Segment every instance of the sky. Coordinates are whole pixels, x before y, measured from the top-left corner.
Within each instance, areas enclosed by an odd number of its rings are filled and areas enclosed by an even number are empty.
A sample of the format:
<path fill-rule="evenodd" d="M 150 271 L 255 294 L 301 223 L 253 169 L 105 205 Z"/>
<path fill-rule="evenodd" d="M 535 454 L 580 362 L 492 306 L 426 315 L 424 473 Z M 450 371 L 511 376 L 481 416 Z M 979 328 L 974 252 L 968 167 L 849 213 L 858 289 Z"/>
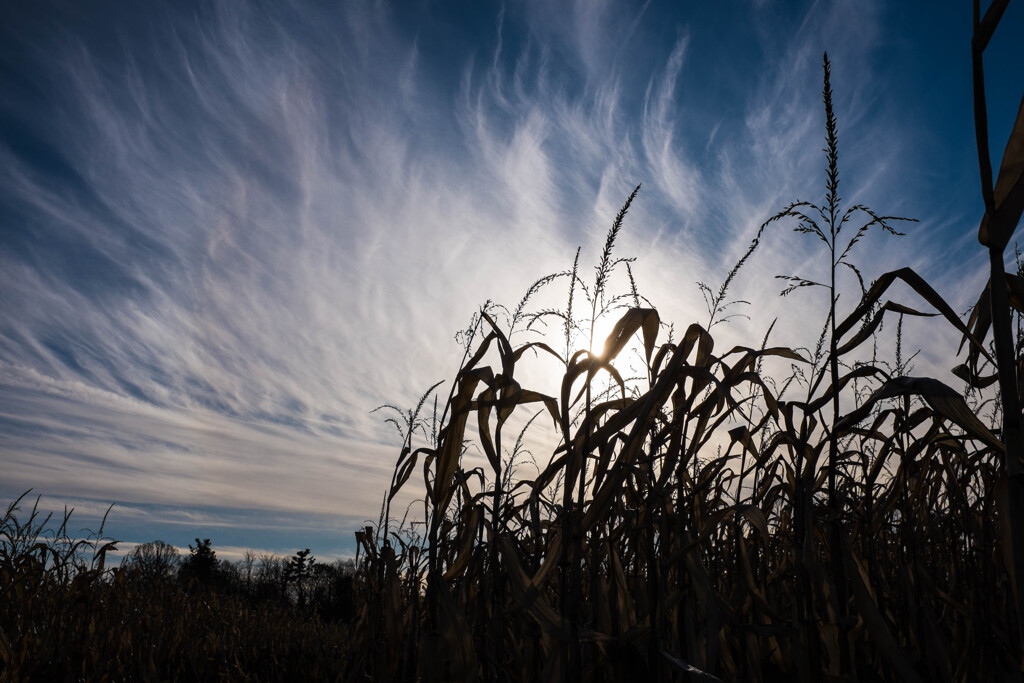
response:
<path fill-rule="evenodd" d="M 971 106 L 969 2 L 723 0 L 719 2 L 266 2 L 237 0 L 142 2 L 8 2 L 0 36 L 0 496 L 6 504 L 28 489 L 47 511 L 74 507 L 72 528 L 94 529 L 113 503 L 104 532 L 127 548 L 156 538 L 181 547 L 208 536 L 222 557 L 236 558 L 245 548 L 288 555 L 306 547 L 325 560 L 354 554 L 353 531 L 376 519 L 401 444 L 377 405 L 409 407 L 438 380 L 443 401 L 462 354 L 454 336 L 487 299 L 512 307 L 537 278 L 568 269 L 579 246 L 581 271 L 591 273 L 615 214 L 640 183 L 615 252 L 630 257 L 638 288 L 678 330 L 709 317 L 696 282 L 718 286 L 766 218 L 796 199 L 820 201 L 824 193 L 822 53 L 829 53 L 838 128 L 843 199 L 920 222 L 899 224 L 905 238 L 872 235 L 857 247 L 856 259 L 868 280 L 897 267 L 912 266 L 962 313 L 984 288 L 988 259 L 976 236 L 982 212 Z M 781 299 L 779 273 L 821 277 L 821 251 L 785 224 L 771 229 L 730 289 L 744 315 L 712 330 L 720 345 L 757 345 L 774 319 L 773 342 L 797 347 L 812 345 L 826 313 L 819 292 L 798 292 Z M 997 164 L 1024 90 L 1024 5 L 1012 2 L 985 57 L 993 160 Z M 944 322 L 910 324 L 904 342 L 920 350 L 915 370 L 950 382 L 958 338 Z M 567 290 L 558 280 L 545 300 L 559 306 Z M 852 308 L 859 290 L 851 280 L 840 303 Z M 899 289 L 892 298 L 923 307 L 913 294 Z"/>

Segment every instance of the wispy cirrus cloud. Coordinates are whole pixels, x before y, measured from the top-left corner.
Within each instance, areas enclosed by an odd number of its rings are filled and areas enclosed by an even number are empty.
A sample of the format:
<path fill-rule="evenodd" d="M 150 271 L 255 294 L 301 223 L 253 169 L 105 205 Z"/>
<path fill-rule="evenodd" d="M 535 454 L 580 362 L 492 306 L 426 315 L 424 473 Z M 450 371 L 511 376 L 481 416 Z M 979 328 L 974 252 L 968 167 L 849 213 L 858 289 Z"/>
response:
<path fill-rule="evenodd" d="M 35 487 L 53 495 L 192 508 L 201 506 L 362 519 L 376 515 L 394 456 L 391 432 L 369 410 L 384 402 L 412 404 L 422 390 L 456 370 L 460 350 L 450 337 L 486 298 L 513 305 L 534 279 L 569 267 L 577 244 L 591 263 L 616 211 L 637 182 L 645 186 L 622 235 L 621 252 L 638 256 L 637 279 L 645 294 L 679 325 L 707 319 L 694 282 L 719 283 L 765 218 L 795 198 L 819 199 L 822 183 L 821 52 L 832 55 L 847 199 L 923 220 L 898 250 L 869 239 L 867 277 L 909 263 L 951 290 L 957 306 L 966 306 L 983 284 L 971 248 L 970 190 L 932 197 L 943 181 L 920 173 L 934 158 L 926 143 L 944 121 L 908 118 L 899 107 L 898 79 L 878 57 L 895 35 L 886 3 L 761 4 L 730 15 L 657 6 L 578 3 L 565 13 L 539 3 L 453 14 L 359 2 L 331 7 L 205 2 L 158 5 L 152 12 L 117 4 L 105 18 L 69 9 L 46 17 L 25 9 L 16 14 L 2 58 L 8 77 L 0 124 L 0 265 L 0 442 L 9 493 Z M 752 318 L 715 330 L 725 342 L 756 343 L 776 315 L 780 343 L 809 343 L 825 312 L 819 297 L 806 297 L 789 315 L 771 276 L 817 268 L 816 246 L 781 229 L 771 233 L 733 288 Z M 937 351 L 925 361 L 940 368 L 949 362 Z M 949 265 L 949 248 L 969 255 Z"/>

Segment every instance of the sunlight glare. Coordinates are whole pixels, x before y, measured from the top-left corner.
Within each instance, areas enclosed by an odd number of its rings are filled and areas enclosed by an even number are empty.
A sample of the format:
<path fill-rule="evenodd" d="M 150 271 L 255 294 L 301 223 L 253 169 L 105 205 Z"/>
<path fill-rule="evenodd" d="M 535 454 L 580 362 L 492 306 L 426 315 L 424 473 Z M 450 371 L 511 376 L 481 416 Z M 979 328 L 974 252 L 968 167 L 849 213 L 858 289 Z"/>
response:
<path fill-rule="evenodd" d="M 599 318 L 594 324 L 592 341 L 589 348 L 592 354 L 599 355 L 604 351 L 606 340 L 613 330 L 621 315 L 620 311 L 615 311 Z M 584 329 L 585 336 L 589 331 L 589 324 Z M 584 343 L 587 339 L 584 335 Z"/>

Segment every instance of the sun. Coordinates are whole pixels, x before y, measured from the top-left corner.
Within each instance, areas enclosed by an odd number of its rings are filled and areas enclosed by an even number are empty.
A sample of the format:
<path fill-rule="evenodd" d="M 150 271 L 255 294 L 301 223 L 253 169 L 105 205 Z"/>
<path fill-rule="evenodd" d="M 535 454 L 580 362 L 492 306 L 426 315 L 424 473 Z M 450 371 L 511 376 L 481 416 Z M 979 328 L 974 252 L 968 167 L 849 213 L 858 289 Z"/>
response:
<path fill-rule="evenodd" d="M 599 317 L 594 323 L 592 340 L 589 347 L 590 352 L 595 355 L 600 355 L 604 350 L 606 340 L 613 330 L 618 318 L 614 313 L 608 313 Z M 590 328 L 589 324 L 584 324 L 583 329 L 583 344 L 586 344 Z"/>

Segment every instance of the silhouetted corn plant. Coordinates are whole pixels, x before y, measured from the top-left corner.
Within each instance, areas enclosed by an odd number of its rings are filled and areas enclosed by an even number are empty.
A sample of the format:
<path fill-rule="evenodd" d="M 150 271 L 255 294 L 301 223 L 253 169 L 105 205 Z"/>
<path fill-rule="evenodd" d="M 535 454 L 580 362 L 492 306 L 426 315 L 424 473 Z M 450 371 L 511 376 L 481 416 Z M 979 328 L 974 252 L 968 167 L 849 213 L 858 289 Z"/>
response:
<path fill-rule="evenodd" d="M 35 509 L 19 518 L 19 498 L 0 523 L 0 680 L 132 678 L 142 680 L 287 680 L 299 672 L 310 679 L 402 681 L 737 680 L 985 681 L 1019 679 L 1023 657 L 1016 576 L 1021 570 L 1013 431 L 1021 389 L 1005 369 L 1004 323 L 1024 310 L 1024 278 L 994 271 L 993 279 L 965 324 L 934 289 L 910 268 L 884 273 L 867 287 L 848 256 L 868 229 L 892 230 L 891 220 L 860 206 L 840 210 L 837 133 L 827 59 L 824 66 L 826 193 L 822 206 L 798 201 L 768 219 L 719 287 L 699 286 L 708 306 L 707 325 L 690 324 L 677 339 L 639 291 L 629 261 L 614 256 L 617 239 L 638 187 L 614 219 L 591 282 L 581 277 L 579 249 L 570 269 L 538 279 L 512 311 L 487 302 L 458 337 L 466 352 L 442 405 L 433 385 L 411 410 L 382 406 L 402 445 L 377 524 L 359 530 L 354 623 L 334 624 L 214 591 L 164 582 L 144 587 L 127 572 L 103 570 L 110 543 L 99 537 L 76 541 L 67 532 L 68 514 L 54 531 Z M 771 326 L 759 344 L 718 349 L 710 330 L 731 316 L 729 289 L 771 225 L 796 218 L 798 231 L 818 238 L 828 249 L 828 278 L 787 277 L 788 289 L 820 286 L 829 292 L 827 320 L 805 349 L 770 346 Z M 934 316 L 962 333 L 968 361 L 956 371 L 971 387 L 973 403 L 936 379 L 911 376 L 902 321 L 907 316 Z M 982 241 L 1000 256 L 1019 217 L 1023 125 L 1019 116 L 982 224 Z M 546 395 L 521 385 L 526 364 L 539 355 L 556 358 L 562 375 L 557 396 Z M 422 516 L 415 526 L 390 508 L 398 493 L 419 482 L 422 473 Z M 565 277 L 569 282 L 565 309 L 530 309 L 538 291 Z M 863 296 L 845 317 L 838 312 L 838 273 L 849 267 Z M 997 1 L 975 28 L 976 83 L 980 82 L 980 55 L 1006 3 Z M 996 435 L 979 415 L 998 381 L 1005 425 Z M 923 303 L 911 306 L 882 299 L 896 281 L 907 285 Z M 600 352 L 594 345 L 595 324 L 603 314 L 618 317 Z M 883 354 L 882 322 L 896 314 L 894 355 Z M 558 322 L 556 339 L 517 340 L 551 320 Z M 644 371 L 622 372 L 623 357 L 639 356 Z M 995 359 L 983 343 L 990 327 L 997 328 Z M 1011 370 L 1024 364 L 1024 355 L 1010 347 Z M 789 366 L 781 377 L 768 376 L 771 365 Z M 553 437 L 537 434 L 549 418 Z M 537 468 L 520 467 L 528 453 Z"/>
<path fill-rule="evenodd" d="M 994 0 L 982 18 L 979 0 L 973 1 L 972 65 L 975 127 L 982 194 L 985 210 L 979 229 L 979 242 L 989 249 L 991 274 L 988 285 L 972 315 L 975 336 L 980 339 L 986 335 L 990 324 L 992 329 L 1003 418 L 1001 436 L 1005 449 L 1004 467 L 1007 478 L 1008 501 L 1003 514 L 1012 543 L 1013 583 L 1019 624 L 1024 617 L 1024 467 L 1021 430 L 1021 388 L 1019 384 L 1020 346 L 1014 349 L 1011 325 L 1011 305 L 1019 312 L 1024 311 L 1020 278 L 1005 273 L 1004 253 L 1024 212 L 1024 94 L 1012 130 L 1003 153 L 997 178 L 993 186 L 989 144 L 983 61 L 984 53 L 1010 0 Z M 978 353 L 972 353 L 968 373 L 974 383 L 980 382 L 976 372 Z"/>
<path fill-rule="evenodd" d="M 990 358 L 980 341 L 933 289 L 909 268 L 883 274 L 867 287 L 849 258 L 853 246 L 874 226 L 895 234 L 890 218 L 859 205 L 840 209 L 837 136 L 827 59 L 823 93 L 826 115 L 826 199 L 821 206 L 799 201 L 768 220 L 718 290 L 702 286 L 709 309 L 708 328 L 728 317 L 727 290 L 770 224 L 796 217 L 799 231 L 818 237 L 829 250 L 829 316 L 809 355 L 763 343 L 718 353 L 708 329 L 692 324 L 679 339 L 658 343 L 661 322 L 655 309 L 645 307 L 627 262 L 628 288 L 618 295 L 608 289 L 616 238 L 636 190 L 612 224 L 591 286 L 579 279 L 579 251 L 570 270 L 540 279 L 523 300 L 562 275 L 570 281 L 566 309 L 527 313 L 525 302 L 514 308 L 506 332 L 488 309 L 479 313 L 477 338 L 457 375 L 435 443 L 412 452 L 425 457 L 429 557 L 424 587 L 403 599 L 426 610 L 416 668 L 422 680 L 619 680 L 643 676 L 655 680 L 855 677 L 868 680 L 971 680 L 1014 672 L 1022 652 L 1002 601 L 1010 594 L 1005 565 L 985 551 L 997 538 L 999 441 L 953 389 L 934 379 L 906 376 L 901 320 L 908 315 L 939 315 L 965 335 L 971 358 Z M 560 441 L 534 477 L 511 478 L 502 430 L 526 404 L 539 404 L 520 425 L 548 413 Z M 559 396 L 546 396 L 518 385 L 518 366 L 536 352 L 550 354 L 565 368 Z M 538 340 L 514 346 L 511 333 L 522 319 L 529 330 L 548 317 L 559 320 L 565 354 Z M 856 273 L 863 297 L 845 318 L 837 314 L 837 274 L 846 266 Z M 622 303 L 626 305 L 601 352 L 572 348 L 575 340 L 593 347 L 594 320 Z M 637 337 L 648 376 L 645 385 L 623 377 L 615 364 Z M 880 358 L 877 337 L 886 314 L 898 315 L 896 359 Z M 897 280 L 911 287 L 931 310 L 927 312 L 881 299 Z M 491 471 L 467 470 L 462 459 L 468 441 L 478 445 Z M 764 376 L 765 357 L 792 363 L 792 373 L 777 380 Z M 578 295 L 584 296 L 592 314 L 579 337 Z M 820 284 L 794 275 L 787 290 Z M 867 340 L 873 340 L 869 361 L 855 358 Z M 609 390 L 593 386 L 599 376 L 608 378 Z"/>

